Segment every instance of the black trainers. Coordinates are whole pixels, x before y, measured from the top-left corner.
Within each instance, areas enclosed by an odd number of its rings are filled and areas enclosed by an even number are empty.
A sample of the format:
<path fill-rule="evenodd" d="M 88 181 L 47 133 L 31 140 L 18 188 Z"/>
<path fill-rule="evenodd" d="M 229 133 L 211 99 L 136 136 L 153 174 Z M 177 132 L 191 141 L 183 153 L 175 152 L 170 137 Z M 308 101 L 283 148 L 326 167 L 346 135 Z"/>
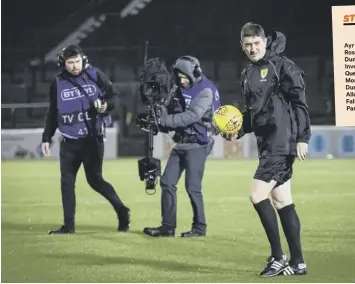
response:
<path fill-rule="evenodd" d="M 126 232 L 129 231 L 130 227 L 130 209 L 126 207 L 124 207 L 120 212 L 118 216 L 119 223 L 118 227 L 118 231 L 122 232 Z"/>
<path fill-rule="evenodd" d="M 48 231 L 48 234 L 74 234 L 75 232 L 75 231 L 74 227 L 69 227 L 64 225 L 62 226 L 58 229 L 56 230 L 52 230 Z"/>
<path fill-rule="evenodd" d="M 282 273 L 286 267 L 290 266 L 289 265 L 287 261 L 286 254 L 285 256 L 284 254 L 280 260 L 277 260 L 273 257 L 269 257 L 267 261 L 268 261 L 267 265 L 264 269 L 264 270 L 259 273 L 259 276 L 264 277 L 273 277 L 278 275 Z"/>
<path fill-rule="evenodd" d="M 174 237 L 175 235 L 175 230 L 172 228 L 164 226 L 161 226 L 157 227 L 148 227 L 144 228 L 143 232 L 148 235 L 152 236 L 153 237 Z"/>
<path fill-rule="evenodd" d="M 307 275 L 307 267 L 305 263 L 301 263 L 297 265 L 290 265 L 286 267 L 283 271 L 282 275 L 288 276 L 293 275 Z"/>
<path fill-rule="evenodd" d="M 204 232 L 197 231 L 196 229 L 192 229 L 192 230 L 187 232 L 181 233 L 181 237 L 201 237 L 206 236 L 206 233 Z"/>

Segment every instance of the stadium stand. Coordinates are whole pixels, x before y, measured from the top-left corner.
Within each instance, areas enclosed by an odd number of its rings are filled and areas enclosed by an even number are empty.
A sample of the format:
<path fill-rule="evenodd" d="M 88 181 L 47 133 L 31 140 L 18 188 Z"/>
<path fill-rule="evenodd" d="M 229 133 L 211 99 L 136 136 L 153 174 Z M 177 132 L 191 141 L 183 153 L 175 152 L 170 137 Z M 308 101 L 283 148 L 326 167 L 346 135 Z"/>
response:
<path fill-rule="evenodd" d="M 92 63 L 102 69 L 117 86 L 120 91 L 120 104 L 115 114 L 120 124 L 120 148 L 126 155 L 141 155 L 141 145 L 145 140 L 145 135 L 136 128 L 133 120 L 127 122 L 127 113 L 133 117 L 143 108 L 137 95 L 137 81 L 143 62 L 143 44 L 148 38 L 150 43 L 149 56 L 160 56 L 166 60 L 168 64 L 172 64 L 174 59 L 183 54 L 190 53 L 200 58 L 202 67 L 210 78 L 216 82 L 220 90 L 223 104 L 235 104 L 242 108 L 242 98 L 240 93 L 238 79 L 246 61 L 239 47 L 239 30 L 243 23 L 250 20 L 248 15 L 252 8 L 252 3 L 245 2 L 241 12 L 236 1 L 227 0 L 223 2 L 223 9 L 218 9 L 219 1 L 145 1 L 79 0 L 73 1 L 66 0 L 48 4 L 48 9 L 52 4 L 59 11 L 57 17 L 43 18 L 36 26 L 25 29 L 17 43 L 5 38 L 5 44 L 2 50 L 2 128 L 25 128 L 42 127 L 46 108 L 11 108 L 4 105 L 18 103 L 46 103 L 48 99 L 48 91 L 50 82 L 58 70 L 55 63 L 56 53 L 67 44 L 75 42 L 81 45 Z M 330 45 L 320 50 L 316 48 L 332 38 L 326 37 L 316 22 L 309 26 L 309 34 L 297 35 L 298 25 L 308 26 L 311 22 L 311 16 L 304 12 L 301 5 L 295 5 L 292 9 L 287 9 L 288 13 L 281 14 L 278 18 L 267 20 L 267 29 L 282 29 L 288 38 L 287 54 L 305 70 L 307 78 L 308 100 L 313 124 L 334 124 L 332 101 L 333 94 L 332 83 L 333 70 Z M 278 0 L 260 7 L 260 12 L 252 10 L 256 20 L 260 22 L 266 21 L 267 10 L 282 9 L 284 3 Z M 285 18 L 294 20 L 291 25 L 284 26 Z M 61 17 L 64 11 L 67 16 Z M 19 48 L 12 48 L 16 44 Z M 186 4 L 189 8 L 186 12 Z"/>

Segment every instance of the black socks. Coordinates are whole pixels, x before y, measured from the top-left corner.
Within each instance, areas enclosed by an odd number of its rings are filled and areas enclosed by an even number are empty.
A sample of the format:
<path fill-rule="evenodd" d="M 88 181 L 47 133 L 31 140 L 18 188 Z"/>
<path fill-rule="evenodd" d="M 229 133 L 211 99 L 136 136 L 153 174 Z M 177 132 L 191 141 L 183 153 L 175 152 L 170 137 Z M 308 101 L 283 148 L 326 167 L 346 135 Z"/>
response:
<path fill-rule="evenodd" d="M 283 252 L 282 251 L 280 238 L 276 213 L 273 206 L 271 204 L 269 199 L 266 199 L 254 205 L 254 207 L 258 214 L 267 236 L 271 247 L 271 256 L 278 260 L 282 259 Z"/>
<path fill-rule="evenodd" d="M 291 265 L 297 265 L 304 262 L 301 246 L 300 235 L 300 222 L 299 218 L 295 209 L 295 204 L 291 204 L 279 210 L 278 211 L 283 229 L 287 240 L 290 252 L 291 257 L 290 262 Z"/>

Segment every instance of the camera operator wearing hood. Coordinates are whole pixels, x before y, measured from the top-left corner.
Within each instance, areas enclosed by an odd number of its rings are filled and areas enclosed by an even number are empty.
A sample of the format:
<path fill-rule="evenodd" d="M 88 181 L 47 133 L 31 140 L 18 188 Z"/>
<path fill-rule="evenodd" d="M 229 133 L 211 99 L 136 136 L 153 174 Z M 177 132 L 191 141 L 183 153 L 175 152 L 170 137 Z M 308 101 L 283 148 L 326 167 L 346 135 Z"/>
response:
<path fill-rule="evenodd" d="M 175 236 L 177 206 L 176 187 L 183 171 L 186 170 L 185 177 L 185 186 L 192 205 L 193 215 L 192 227 L 190 231 L 181 234 L 181 237 L 197 237 L 206 235 L 206 224 L 202 191 L 202 182 L 207 156 L 211 153 L 214 143 L 212 135 L 214 131 L 212 127 L 212 116 L 214 112 L 220 105 L 220 100 L 217 88 L 203 73 L 197 58 L 190 56 L 183 56 L 176 61 L 173 67 L 173 71 L 177 87 L 175 91 L 174 98 L 167 107 L 162 109 L 161 115 L 159 121 L 160 127 L 174 132 L 173 140 L 176 144 L 172 150 L 166 165 L 165 170 L 160 180 L 162 191 L 161 199 L 162 221 L 161 226 L 157 227 L 144 228 L 145 233 L 151 236 L 167 236 Z"/>
<path fill-rule="evenodd" d="M 61 191 L 64 216 L 64 224 L 57 230 L 49 231 L 49 234 L 70 234 L 75 233 L 75 212 L 76 207 L 75 186 L 78 170 L 83 163 L 88 184 L 110 202 L 116 213 L 119 221 L 118 231 L 128 231 L 130 224 L 130 211 L 123 203 L 110 183 L 104 180 L 102 174 L 105 128 L 111 121 L 109 113 L 114 107 L 115 93 L 112 84 L 101 70 L 90 65 L 86 56 L 80 47 L 75 45 L 70 45 L 62 50 L 58 58 L 58 66 L 63 69 L 54 79 L 50 87 L 50 103 L 45 123 L 44 131 L 42 137 L 42 151 L 45 156 L 50 156 L 50 146 L 51 140 L 57 128 L 61 134 L 60 153 Z"/>

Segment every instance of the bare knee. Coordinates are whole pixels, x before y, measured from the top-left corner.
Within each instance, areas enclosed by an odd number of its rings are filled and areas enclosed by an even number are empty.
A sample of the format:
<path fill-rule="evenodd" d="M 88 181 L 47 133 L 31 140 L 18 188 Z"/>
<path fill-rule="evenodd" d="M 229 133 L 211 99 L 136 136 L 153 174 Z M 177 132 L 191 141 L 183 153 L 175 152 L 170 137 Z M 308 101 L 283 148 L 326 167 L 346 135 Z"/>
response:
<path fill-rule="evenodd" d="M 286 183 L 274 189 L 271 194 L 273 204 L 275 208 L 279 210 L 293 203 L 290 184 L 289 182 Z"/>
<path fill-rule="evenodd" d="M 271 191 L 275 183 L 274 182 L 274 181 L 268 183 L 260 180 L 253 180 L 253 181 L 250 194 L 249 197 L 252 204 L 256 204 L 264 200 L 268 199 Z"/>
<path fill-rule="evenodd" d="M 253 193 L 249 196 L 249 198 L 252 204 L 256 204 L 259 203 L 264 200 L 268 198 L 267 196 L 261 194 Z"/>
<path fill-rule="evenodd" d="M 291 203 L 284 201 L 277 201 L 273 199 L 272 198 L 272 202 L 274 206 L 277 210 L 279 210 L 291 204 L 292 202 Z"/>
<path fill-rule="evenodd" d="M 279 210 L 293 203 L 292 197 L 288 196 L 272 195 L 272 202 L 274 206 L 277 210 Z"/>

